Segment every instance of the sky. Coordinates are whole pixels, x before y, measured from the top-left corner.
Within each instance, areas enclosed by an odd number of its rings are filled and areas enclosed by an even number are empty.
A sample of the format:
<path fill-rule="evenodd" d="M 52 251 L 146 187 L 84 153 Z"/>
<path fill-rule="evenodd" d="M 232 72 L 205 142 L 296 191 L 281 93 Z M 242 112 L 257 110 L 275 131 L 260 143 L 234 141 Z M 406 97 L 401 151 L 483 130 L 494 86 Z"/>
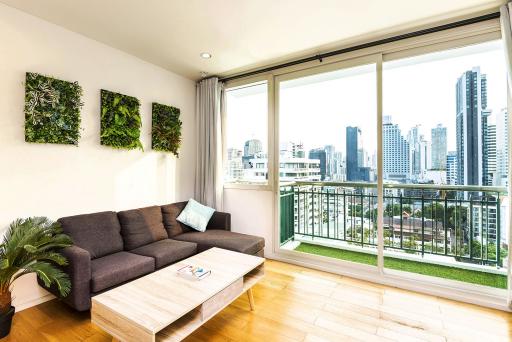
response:
<path fill-rule="evenodd" d="M 506 72 L 501 40 L 476 45 L 387 62 L 383 66 L 383 116 L 392 115 L 392 121 L 400 126 L 403 136 L 413 126 L 420 125 L 420 132 L 430 141 L 430 130 L 439 123 L 448 128 L 448 150 L 455 150 L 455 123 L 456 117 L 455 86 L 458 78 L 466 71 L 479 66 L 482 73 L 487 74 L 488 98 L 488 107 L 495 113 L 506 106 Z M 357 126 L 361 128 L 364 148 L 371 156 L 376 149 L 376 76 L 375 65 L 366 65 L 285 81 L 279 84 L 280 141 L 303 142 L 306 150 L 331 144 L 345 155 L 345 126 Z M 266 84 L 255 86 L 228 92 L 228 125 L 227 146 L 242 149 L 246 139 L 256 138 L 262 140 L 265 150 L 267 143 L 267 111 Z"/>

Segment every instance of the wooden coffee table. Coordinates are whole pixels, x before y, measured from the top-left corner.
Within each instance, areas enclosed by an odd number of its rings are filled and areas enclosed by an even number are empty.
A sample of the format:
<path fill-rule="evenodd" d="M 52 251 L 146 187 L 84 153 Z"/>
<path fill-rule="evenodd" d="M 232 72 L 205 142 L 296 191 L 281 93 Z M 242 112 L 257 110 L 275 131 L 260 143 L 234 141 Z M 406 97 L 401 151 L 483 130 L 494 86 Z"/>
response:
<path fill-rule="evenodd" d="M 254 303 L 251 287 L 264 276 L 264 258 L 258 257 L 217 248 L 213 248 L 189 258 L 96 296 L 92 298 L 91 321 L 113 336 L 114 340 L 139 342 L 152 341 L 179 341 L 183 339 L 232 302 L 246 291 L 253 311 Z M 187 264 L 197 265 L 212 271 L 211 275 L 199 281 L 185 279 L 177 275 L 177 270 Z"/>

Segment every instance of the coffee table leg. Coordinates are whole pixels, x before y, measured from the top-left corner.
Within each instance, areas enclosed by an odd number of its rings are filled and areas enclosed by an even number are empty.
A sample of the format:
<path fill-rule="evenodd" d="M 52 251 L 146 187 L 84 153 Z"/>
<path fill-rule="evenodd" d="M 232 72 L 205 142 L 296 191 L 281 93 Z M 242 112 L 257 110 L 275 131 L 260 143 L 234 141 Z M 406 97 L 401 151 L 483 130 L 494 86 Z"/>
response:
<path fill-rule="evenodd" d="M 253 297 L 252 288 L 250 288 L 247 290 L 248 300 L 249 298 L 250 307 L 251 311 L 254 311 L 255 309 L 254 299 Z"/>

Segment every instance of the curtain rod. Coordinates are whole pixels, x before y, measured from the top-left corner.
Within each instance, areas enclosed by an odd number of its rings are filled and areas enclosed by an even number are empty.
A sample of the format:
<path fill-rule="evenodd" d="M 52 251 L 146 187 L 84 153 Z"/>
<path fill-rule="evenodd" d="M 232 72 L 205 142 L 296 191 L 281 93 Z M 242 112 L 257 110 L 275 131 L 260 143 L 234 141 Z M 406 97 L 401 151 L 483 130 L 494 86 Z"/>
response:
<path fill-rule="evenodd" d="M 224 82 L 246 77 L 268 72 L 313 61 L 318 60 L 321 62 L 325 58 L 367 48 L 416 37 L 455 28 L 490 20 L 500 18 L 500 12 L 493 12 L 493 13 L 466 19 L 450 23 L 429 28 L 411 32 L 391 37 L 373 41 L 361 44 L 316 55 L 260 69 L 240 74 L 219 79 L 219 80 Z"/>

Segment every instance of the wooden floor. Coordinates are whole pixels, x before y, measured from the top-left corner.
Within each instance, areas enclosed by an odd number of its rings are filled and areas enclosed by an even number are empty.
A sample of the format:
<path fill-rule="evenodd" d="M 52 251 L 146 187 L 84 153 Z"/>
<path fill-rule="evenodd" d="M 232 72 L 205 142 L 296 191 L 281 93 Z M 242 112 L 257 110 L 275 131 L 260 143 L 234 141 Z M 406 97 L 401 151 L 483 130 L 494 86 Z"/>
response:
<path fill-rule="evenodd" d="M 268 260 L 266 264 L 266 276 L 254 289 L 256 308 L 255 312 L 250 312 L 247 296 L 243 295 L 193 334 L 186 341 L 402 341 L 512 341 L 512 316 L 508 313 L 384 286 L 274 261 Z M 54 300 L 15 314 L 11 336 L 1 341 L 63 341 L 67 342 L 78 341 L 110 341 L 111 337 L 90 323 L 88 313 L 77 313 L 58 301 Z"/>

